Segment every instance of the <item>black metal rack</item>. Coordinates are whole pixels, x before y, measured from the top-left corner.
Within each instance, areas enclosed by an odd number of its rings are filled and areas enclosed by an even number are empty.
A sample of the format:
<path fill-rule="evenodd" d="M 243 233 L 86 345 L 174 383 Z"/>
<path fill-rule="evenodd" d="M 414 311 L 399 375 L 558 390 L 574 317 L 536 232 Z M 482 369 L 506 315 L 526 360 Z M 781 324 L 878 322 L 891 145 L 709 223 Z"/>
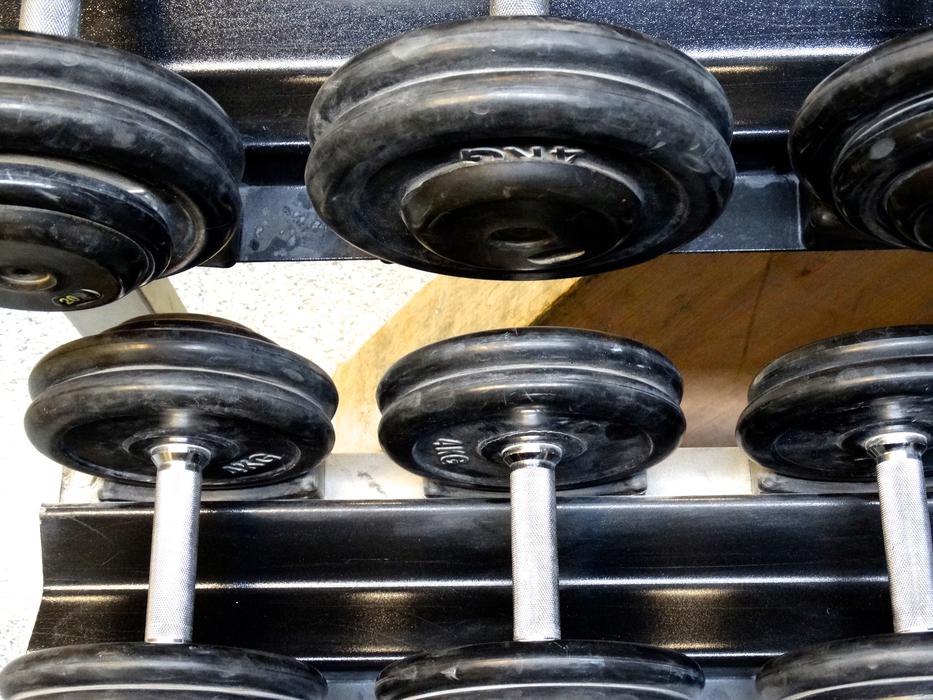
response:
<path fill-rule="evenodd" d="M 735 700 L 750 697 L 750 677 L 765 659 L 809 643 L 891 630 L 891 621 L 877 501 L 857 496 L 760 496 L 661 500 L 635 496 L 560 500 L 558 517 L 564 637 L 637 641 L 684 651 L 700 661 L 710 677 L 710 697 Z M 376 672 L 387 663 L 415 651 L 510 638 L 511 624 L 508 503 L 500 499 L 378 502 L 307 501 L 209 505 L 202 509 L 195 635 L 196 641 L 263 649 L 308 659 L 328 674 L 335 698 L 366 697 Z M 34 649 L 73 643 L 138 639 L 143 627 L 152 511 L 148 506 L 125 505 L 49 506 L 41 518 L 46 587 L 31 644 Z"/>

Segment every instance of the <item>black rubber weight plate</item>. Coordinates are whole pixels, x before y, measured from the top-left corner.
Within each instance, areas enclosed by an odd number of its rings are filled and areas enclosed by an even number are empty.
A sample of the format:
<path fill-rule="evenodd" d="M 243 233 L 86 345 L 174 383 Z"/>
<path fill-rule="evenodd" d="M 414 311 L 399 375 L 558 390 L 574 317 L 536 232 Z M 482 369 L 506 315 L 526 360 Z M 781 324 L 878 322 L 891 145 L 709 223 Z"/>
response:
<path fill-rule="evenodd" d="M 915 633 L 911 634 L 895 634 L 835 641 L 789 653 L 766 664 L 758 674 L 757 684 L 762 700 L 916 700 L 933 698 L 933 633 Z"/>
<path fill-rule="evenodd" d="M 43 358 L 30 375 L 31 405 L 26 416 L 26 432 L 40 451 L 57 461 L 82 471 L 121 481 L 150 483 L 156 476 L 147 450 L 169 438 L 182 438 L 210 449 L 213 457 L 204 471 L 204 487 L 230 488 L 282 481 L 298 476 L 318 463 L 329 452 L 334 439 L 331 421 L 337 406 L 337 392 L 330 378 L 313 363 L 234 323 L 188 314 L 141 317 L 99 334 L 66 344 Z"/>
<path fill-rule="evenodd" d="M 174 73 L 130 53 L 83 41 L 13 32 L 0 32 L 0 131 L 4 136 L 0 205 L 29 207 L 83 218 L 126 235 L 156 258 L 156 275 L 180 271 L 212 257 L 239 229 L 241 205 L 238 188 L 244 164 L 239 134 L 225 113 L 206 93 Z M 62 310 L 52 301 L 72 290 L 63 286 L 48 294 L 41 288 L 30 294 L 23 286 L 5 285 L 0 278 L 0 301 L 19 308 Z M 56 250 L 39 240 L 31 251 L 33 265 L 48 272 L 72 273 L 66 261 L 45 258 L 43 249 Z M 19 257 L 9 260 L 0 246 L 0 267 L 27 271 L 31 266 Z M 75 233 L 74 247 L 80 247 L 82 239 Z M 113 300 L 101 293 L 101 303 Z"/>
<path fill-rule="evenodd" d="M 733 119 L 720 85 L 705 69 L 684 54 L 648 36 L 607 26 L 543 17 L 495 17 L 434 26 L 410 32 L 363 52 L 337 70 L 317 93 L 308 123 L 312 150 L 305 175 L 311 198 L 323 219 L 351 244 L 385 259 L 426 270 L 482 278 L 518 279 L 568 277 L 634 264 L 671 250 L 699 234 L 717 217 L 731 191 L 735 170 L 728 147 Z M 436 175 L 464 171 L 488 157 L 503 187 L 484 188 L 474 181 L 478 199 L 445 208 L 468 187 L 443 188 L 428 197 L 437 214 L 437 230 L 430 229 L 419 240 L 415 223 L 402 218 L 401 202 Z M 526 260 L 524 266 L 511 267 L 489 251 L 495 241 L 506 261 L 515 261 L 522 250 L 539 251 L 541 230 L 581 241 L 599 228 L 602 238 L 580 255 L 552 255 L 554 263 Z M 572 195 L 582 180 L 595 179 L 617 193 L 615 201 L 600 202 L 595 183 Z M 526 223 L 498 239 L 506 215 Z M 545 221 L 540 220 L 545 206 L 565 207 Z M 577 229 L 565 231 L 568 217 Z"/>
<path fill-rule="evenodd" d="M 875 463 L 862 448 L 864 440 L 877 432 L 907 430 L 933 436 L 933 326 L 904 326 L 869 330 L 820 341 L 787 354 L 770 364 L 754 380 L 749 391 L 749 403 L 738 421 L 737 438 L 744 449 L 758 462 L 787 476 L 827 480 L 874 480 Z M 933 473 L 933 449 L 923 455 L 927 474 Z"/>
<path fill-rule="evenodd" d="M 326 682 L 319 672 L 291 658 L 255 651 L 230 648 L 189 645 L 123 644 L 86 645 L 46 649 L 19 657 L 5 667 L 0 675 L 0 694 L 6 700 L 164 700 L 182 698 L 213 700 L 315 700 L 326 696 Z"/>
<path fill-rule="evenodd" d="M 430 698 L 443 698 L 447 700 L 470 700 L 484 698 L 552 700 L 601 700 L 611 698 L 630 700 L 686 700 L 698 697 L 704 686 L 704 674 L 696 664 L 683 655 L 647 646 L 595 641 L 552 641 L 554 642 L 485 644 L 414 656 L 391 665 L 380 674 L 376 684 L 376 694 L 379 700 L 426 700 Z"/>
<path fill-rule="evenodd" d="M 414 351 L 391 367 L 377 388 L 378 402 L 383 414 L 379 429 L 380 442 L 393 459 L 410 470 L 433 479 L 476 488 L 507 489 L 510 475 L 497 456 L 514 435 L 539 436 L 543 441 L 557 443 L 565 453 L 556 470 L 557 486 L 567 488 L 611 482 L 652 465 L 674 450 L 686 425 L 679 404 L 683 387 L 677 369 L 659 352 L 633 341 L 596 332 L 562 328 L 535 327 L 492 331 L 454 338 Z"/>
<path fill-rule="evenodd" d="M 933 146 L 929 137 L 933 122 L 933 32 L 927 31 L 893 39 L 842 66 L 813 90 L 804 103 L 791 132 L 790 149 L 796 169 L 821 199 L 834 205 L 851 225 L 898 245 L 933 249 L 933 210 L 929 205 L 929 192 L 933 182 Z"/>

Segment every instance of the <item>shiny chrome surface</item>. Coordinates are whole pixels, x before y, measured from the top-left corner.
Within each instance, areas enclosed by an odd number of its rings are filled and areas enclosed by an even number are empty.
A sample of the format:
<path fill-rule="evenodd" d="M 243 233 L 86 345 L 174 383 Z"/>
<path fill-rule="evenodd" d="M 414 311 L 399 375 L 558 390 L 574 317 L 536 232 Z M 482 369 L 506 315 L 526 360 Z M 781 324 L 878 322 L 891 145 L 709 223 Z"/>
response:
<path fill-rule="evenodd" d="M 78 31 L 81 8 L 81 0 L 23 0 L 21 4 L 18 28 L 23 31 L 66 37 L 76 35 Z"/>
<path fill-rule="evenodd" d="M 510 475 L 512 570 L 513 602 L 513 640 L 518 641 L 542 641 L 559 639 L 561 635 L 560 622 L 558 548 L 556 532 L 555 483 L 554 464 L 541 460 L 524 459 L 512 465 Z"/>
<path fill-rule="evenodd" d="M 489 14 L 495 16 L 541 15 L 547 15 L 550 10 L 550 0 L 489 0 Z"/>
<path fill-rule="evenodd" d="M 151 452 L 157 472 L 144 640 L 148 643 L 183 644 L 191 643 L 197 564 L 198 540 L 198 524 L 203 467 L 210 459 L 210 454 L 202 448 L 181 443 L 170 443 L 154 447 Z"/>
<path fill-rule="evenodd" d="M 933 630 L 933 547 L 922 456 L 927 446 L 926 435 L 902 432 L 879 435 L 868 440 L 865 447 L 877 460 L 877 480 L 890 590 L 895 632 L 924 632 Z"/>

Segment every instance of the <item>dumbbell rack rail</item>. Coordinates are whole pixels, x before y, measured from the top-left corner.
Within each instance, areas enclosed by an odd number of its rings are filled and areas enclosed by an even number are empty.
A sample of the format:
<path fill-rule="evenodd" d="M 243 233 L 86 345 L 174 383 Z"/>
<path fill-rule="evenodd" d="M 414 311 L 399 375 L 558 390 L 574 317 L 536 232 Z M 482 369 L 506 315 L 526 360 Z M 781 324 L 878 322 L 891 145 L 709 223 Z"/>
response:
<path fill-rule="evenodd" d="M 765 659 L 813 642 L 890 630 L 891 618 L 877 501 L 868 496 L 787 496 L 657 499 L 636 496 L 560 499 L 558 520 L 561 566 L 561 604 L 566 638 L 620 639 L 662 646 L 689 653 L 703 665 L 709 678 L 709 697 L 732 700 L 750 697 L 750 677 Z M 199 642 L 258 648 L 308 659 L 328 675 L 334 698 L 364 697 L 380 667 L 413 651 L 505 638 L 511 633 L 511 606 L 508 503 L 502 499 L 396 501 L 285 501 L 249 504 L 210 504 L 202 507 L 195 630 Z M 138 504 L 48 506 L 41 517 L 45 588 L 30 648 L 87 642 L 134 640 L 140 637 L 144 618 L 152 509 Z"/>
<path fill-rule="evenodd" d="M 418 26 L 479 16 L 488 12 L 488 0 L 451 0 L 447 2 L 370 0 L 304 2 L 297 0 L 252 1 L 232 3 L 173 0 L 118 6 L 105 0 L 86 0 L 82 14 L 82 37 L 135 52 L 168 66 L 200 85 L 219 102 L 243 134 L 247 155 L 243 235 L 212 263 L 223 266 L 239 261 L 324 260 L 368 257 L 336 237 L 315 215 L 302 183 L 308 150 L 306 122 L 309 107 L 320 84 L 343 61 L 372 44 Z M 664 4 L 614 2 L 610 0 L 557 0 L 551 4 L 554 16 L 629 26 L 672 43 L 704 63 L 723 84 L 736 116 L 733 150 L 739 173 L 736 190 L 725 212 L 712 228 L 681 251 L 725 251 L 876 248 L 809 203 L 790 170 L 786 152 L 787 130 L 798 107 L 811 89 L 834 68 L 878 43 L 909 30 L 933 24 L 933 4 L 857 0 L 846 4 L 764 0 L 673 0 Z M 0 24 L 15 27 L 19 3 L 0 2 Z"/>

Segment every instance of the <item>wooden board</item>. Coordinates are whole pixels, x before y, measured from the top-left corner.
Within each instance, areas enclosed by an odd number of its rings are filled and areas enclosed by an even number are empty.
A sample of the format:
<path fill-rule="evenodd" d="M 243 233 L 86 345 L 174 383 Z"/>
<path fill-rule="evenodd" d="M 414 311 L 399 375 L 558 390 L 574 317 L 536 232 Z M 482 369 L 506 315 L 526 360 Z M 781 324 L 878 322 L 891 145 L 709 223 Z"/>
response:
<path fill-rule="evenodd" d="M 915 251 L 861 251 L 857 252 L 669 255 L 638 267 L 589 278 L 542 315 L 538 323 L 584 327 L 627 336 L 656 347 L 671 358 L 683 374 L 685 386 L 684 405 L 688 427 L 683 446 L 734 446 L 733 430 L 739 414 L 746 404 L 747 387 L 756 373 L 774 358 L 806 343 L 837 334 L 879 326 L 933 322 L 933 255 Z"/>
<path fill-rule="evenodd" d="M 379 420 L 374 397 L 376 383 L 390 364 L 404 354 L 427 343 L 467 332 L 513 325 L 562 325 L 595 329 L 630 337 L 656 347 L 670 357 L 684 374 L 688 429 L 684 446 L 733 446 L 733 430 L 752 376 L 771 359 L 805 343 L 839 333 L 884 325 L 933 322 L 933 255 L 912 251 L 832 252 L 667 255 L 637 267 L 584 279 L 547 282 L 491 282 L 440 277 L 430 283 L 338 370 L 335 376 L 342 397 L 336 423 L 339 451 L 377 451 L 376 428 Z"/>
<path fill-rule="evenodd" d="M 402 356 L 425 345 L 447 338 L 485 329 L 536 324 L 537 319 L 576 285 L 575 279 L 535 282 L 502 282 L 443 277 L 438 277 L 423 288 L 373 336 L 369 338 L 351 359 L 337 368 L 334 377 L 341 398 L 335 421 L 336 439 L 335 452 L 379 452 L 377 432 L 379 412 L 375 402 L 376 386 L 387 369 Z"/>

